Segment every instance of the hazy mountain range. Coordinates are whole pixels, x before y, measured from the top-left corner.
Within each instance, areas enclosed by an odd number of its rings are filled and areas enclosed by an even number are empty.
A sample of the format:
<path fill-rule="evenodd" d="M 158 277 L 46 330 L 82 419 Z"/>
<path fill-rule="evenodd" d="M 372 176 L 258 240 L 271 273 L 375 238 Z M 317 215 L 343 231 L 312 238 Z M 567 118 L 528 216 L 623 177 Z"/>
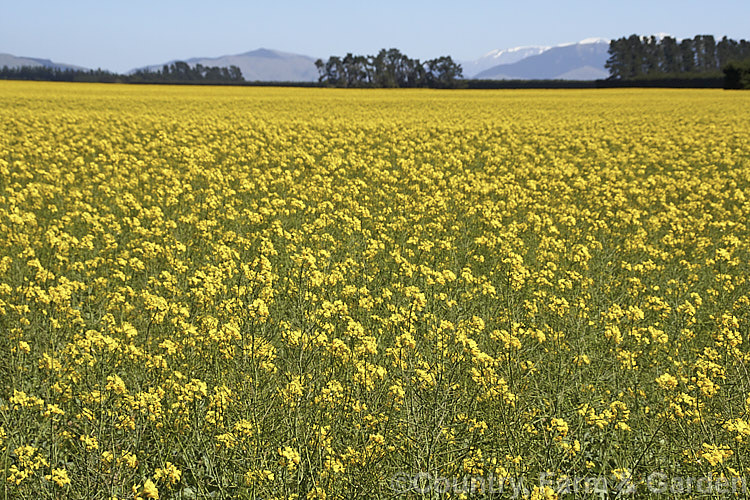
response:
<path fill-rule="evenodd" d="M 463 64 L 465 77 L 483 79 L 552 79 L 575 80 L 593 80 L 607 77 L 609 73 L 604 66 L 608 56 L 609 40 L 599 39 L 587 39 L 580 42 L 549 47 L 522 47 L 491 52 L 479 59 L 468 64 Z M 518 54 L 523 54 L 522 57 L 514 57 Z"/>
<path fill-rule="evenodd" d="M 527 46 L 492 50 L 476 60 L 462 62 L 464 78 L 497 79 L 551 79 L 590 80 L 608 77 L 608 71 L 603 67 L 608 57 L 609 40 L 599 39 L 587 39 L 577 43 L 552 46 Z M 228 67 L 233 65 L 239 67 L 246 81 L 294 81 L 303 82 L 318 81 L 318 71 L 314 65 L 315 57 L 261 48 L 240 54 L 214 57 L 196 57 L 184 60 L 191 65 Z M 0 67 L 42 66 L 66 69 L 87 69 L 69 64 L 56 63 L 49 60 L 0 54 Z M 127 73 L 132 73 L 140 69 L 159 70 L 166 64 L 171 64 L 177 60 L 135 68 Z"/>
<path fill-rule="evenodd" d="M 308 56 L 283 52 L 270 49 L 261 48 L 241 54 L 215 57 L 201 57 L 191 58 L 183 61 L 193 66 L 199 64 L 206 66 L 228 67 L 233 65 L 239 67 L 246 81 L 297 81 L 302 82 L 317 81 L 319 75 L 314 63 L 315 59 Z M 177 61 L 173 60 L 168 62 L 134 69 L 128 73 L 132 73 L 140 69 L 147 69 L 152 71 L 161 70 L 164 64 L 170 64 Z"/>
<path fill-rule="evenodd" d="M 59 63 L 54 62 L 48 59 L 43 59 L 27 57 L 19 57 L 5 53 L 0 53 L 0 68 L 7 66 L 10 68 L 26 66 L 34 67 L 41 66 L 59 69 L 71 69 L 82 70 L 87 69 L 82 67 L 69 64 Z"/>
<path fill-rule="evenodd" d="M 483 71 L 498 65 L 507 64 L 511 64 L 531 56 L 537 55 L 551 48 L 548 46 L 523 46 L 506 49 L 496 49 L 489 52 L 478 59 L 469 61 L 460 61 L 463 71 L 464 76 L 469 78 Z"/>

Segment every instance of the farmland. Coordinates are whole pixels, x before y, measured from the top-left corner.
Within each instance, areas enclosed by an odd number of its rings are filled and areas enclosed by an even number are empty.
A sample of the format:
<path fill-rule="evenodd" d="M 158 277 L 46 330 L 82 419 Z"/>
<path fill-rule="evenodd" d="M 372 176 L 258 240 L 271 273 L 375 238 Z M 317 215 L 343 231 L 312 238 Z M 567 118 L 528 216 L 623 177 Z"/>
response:
<path fill-rule="evenodd" d="M 449 477 L 452 498 L 462 478 L 526 478 L 528 498 L 555 497 L 537 478 L 606 477 L 645 496 L 649 474 L 737 481 L 750 476 L 750 146 L 750 95 L 714 90 L 478 91 L 296 89 L 0 83 L 0 471 L 4 498 L 377 498 L 439 496 L 439 488 L 418 482 Z"/>

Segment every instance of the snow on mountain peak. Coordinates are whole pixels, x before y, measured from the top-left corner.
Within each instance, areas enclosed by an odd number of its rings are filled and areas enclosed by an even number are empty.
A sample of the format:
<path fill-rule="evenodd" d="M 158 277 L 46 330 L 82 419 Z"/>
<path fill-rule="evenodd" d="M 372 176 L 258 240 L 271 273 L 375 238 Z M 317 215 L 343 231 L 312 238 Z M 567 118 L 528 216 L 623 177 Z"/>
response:
<path fill-rule="evenodd" d="M 587 44 L 606 43 L 610 43 L 610 39 L 592 37 L 594 38 L 587 38 L 580 41 L 579 44 Z"/>
<path fill-rule="evenodd" d="M 517 47 L 503 49 L 495 49 L 483 55 L 481 59 L 487 58 L 491 58 L 496 59 L 505 56 L 503 55 L 520 53 L 524 55 L 534 53 L 540 53 L 550 48 L 551 47 L 545 46 L 521 46 Z"/>

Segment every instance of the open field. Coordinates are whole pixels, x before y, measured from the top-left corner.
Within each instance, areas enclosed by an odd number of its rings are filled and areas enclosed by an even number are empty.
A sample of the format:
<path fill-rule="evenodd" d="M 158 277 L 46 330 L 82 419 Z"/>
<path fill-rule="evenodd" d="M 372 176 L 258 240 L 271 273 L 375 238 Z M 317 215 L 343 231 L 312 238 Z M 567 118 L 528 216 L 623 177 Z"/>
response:
<path fill-rule="evenodd" d="M 662 496 L 674 494 L 676 478 L 701 478 L 710 497 L 750 472 L 750 94 L 708 90 L 443 91 L 169 87 L 0 82 L 0 476 L 0 498 L 433 498 L 446 488 L 454 499 L 473 477 L 477 489 L 491 479 L 531 498 L 554 498 L 552 487 L 565 490 L 566 476 L 606 478 L 610 497 L 655 494 L 654 473 L 673 482 Z"/>

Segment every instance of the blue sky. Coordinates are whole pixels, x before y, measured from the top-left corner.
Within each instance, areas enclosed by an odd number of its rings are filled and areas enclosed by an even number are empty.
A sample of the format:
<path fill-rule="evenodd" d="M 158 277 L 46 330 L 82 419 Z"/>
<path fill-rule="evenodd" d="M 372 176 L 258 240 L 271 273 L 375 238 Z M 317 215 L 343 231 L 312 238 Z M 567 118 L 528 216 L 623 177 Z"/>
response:
<path fill-rule="evenodd" d="M 41 57 L 88 67 L 122 71 L 143 65 L 196 56 L 214 56 L 239 53 L 262 47 L 322 57 L 349 52 L 367 54 L 376 52 L 382 47 L 397 47 L 410 56 L 423 59 L 449 54 L 459 60 L 472 60 L 493 49 L 527 45 L 551 45 L 595 37 L 612 38 L 632 34 L 668 33 L 680 37 L 704 34 L 750 39 L 750 2 L 746 0 L 695 1 L 691 0 L 641 0 L 619 1 L 560 0 L 512 1 L 467 0 L 462 3 L 444 0 L 387 0 L 358 2 L 354 0 L 319 0 L 310 2 L 279 0 L 268 2 L 168 0 L 53 0 L 1 0 L 0 5 L 0 51 L 20 56 Z"/>

